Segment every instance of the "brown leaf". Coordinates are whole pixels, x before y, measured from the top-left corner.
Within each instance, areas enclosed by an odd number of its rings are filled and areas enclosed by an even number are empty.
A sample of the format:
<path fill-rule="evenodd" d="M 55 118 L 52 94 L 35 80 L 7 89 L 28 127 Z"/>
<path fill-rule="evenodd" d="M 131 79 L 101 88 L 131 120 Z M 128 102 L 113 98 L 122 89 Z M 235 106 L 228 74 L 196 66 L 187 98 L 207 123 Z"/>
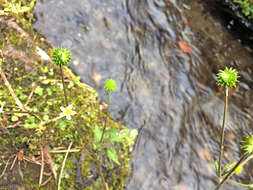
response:
<path fill-rule="evenodd" d="M 57 174 L 55 170 L 53 164 L 54 166 L 53 161 L 50 154 L 49 148 L 47 145 L 43 150 L 45 160 L 45 164 L 46 162 L 49 166 L 51 170 L 51 172 L 52 172 L 55 179 L 56 181 L 57 177 Z"/>
<path fill-rule="evenodd" d="M 20 149 L 18 153 L 17 152 L 17 157 L 19 161 L 22 161 L 23 159 L 24 153 L 24 149 Z"/>

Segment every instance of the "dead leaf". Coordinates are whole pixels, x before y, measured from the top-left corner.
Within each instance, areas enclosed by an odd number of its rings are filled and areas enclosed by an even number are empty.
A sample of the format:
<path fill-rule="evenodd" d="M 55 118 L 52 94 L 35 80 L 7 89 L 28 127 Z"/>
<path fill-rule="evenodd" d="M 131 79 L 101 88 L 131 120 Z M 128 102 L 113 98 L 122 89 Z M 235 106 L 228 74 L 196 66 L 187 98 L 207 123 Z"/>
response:
<path fill-rule="evenodd" d="M 43 150 L 45 161 L 46 164 L 48 164 L 51 170 L 51 172 L 52 172 L 55 179 L 56 181 L 57 179 L 57 174 L 55 169 L 54 168 L 54 164 L 50 154 L 49 148 L 47 145 Z"/>
<path fill-rule="evenodd" d="M 24 153 L 24 149 L 20 149 L 18 153 L 17 152 L 17 157 L 19 161 L 22 161 L 23 159 Z"/>
<path fill-rule="evenodd" d="M 191 50 L 189 46 L 187 45 L 182 41 L 179 41 L 177 42 L 181 50 L 185 53 L 191 53 Z"/>

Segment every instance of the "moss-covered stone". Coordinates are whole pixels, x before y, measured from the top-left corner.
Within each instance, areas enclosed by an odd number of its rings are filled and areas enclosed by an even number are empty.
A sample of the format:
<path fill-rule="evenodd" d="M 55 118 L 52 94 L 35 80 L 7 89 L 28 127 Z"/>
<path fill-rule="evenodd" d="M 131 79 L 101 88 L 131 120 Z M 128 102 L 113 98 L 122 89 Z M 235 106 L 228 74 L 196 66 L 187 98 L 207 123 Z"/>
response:
<path fill-rule="evenodd" d="M 49 60 L 43 59 L 38 51 L 43 49 L 49 55 L 53 48 L 42 36 L 34 31 L 32 27 L 33 16 L 31 13 L 32 8 L 26 11 L 21 11 L 13 12 L 9 9 L 5 9 L 10 1 L 0 2 L 0 47 L 0 71 L 2 79 L 0 83 L 0 107 L 2 106 L 4 112 L 0 114 L 0 189 L 8 189 L 12 186 L 18 189 L 38 189 L 40 172 L 41 154 L 41 148 L 49 147 L 49 150 L 62 149 L 66 150 L 70 143 L 73 142 L 72 148 L 78 151 L 69 154 L 62 177 L 61 189 L 103 189 L 104 185 L 99 168 L 101 170 L 109 189 L 125 189 L 125 180 L 129 174 L 130 146 L 123 142 L 107 144 L 103 145 L 104 149 L 98 150 L 93 148 L 94 140 L 93 130 L 94 126 L 99 126 L 101 131 L 106 122 L 106 132 L 112 129 L 124 129 L 124 126 L 120 126 L 107 115 L 106 111 L 101 109 L 100 103 L 97 99 L 97 93 L 89 86 L 80 82 L 78 77 L 73 74 L 69 68 L 64 67 L 64 74 L 69 102 L 77 113 L 69 120 L 62 118 L 56 119 L 61 112 L 60 107 L 64 105 L 63 87 L 59 68 Z M 45 172 L 50 174 L 52 179 L 44 186 L 39 189 L 56 189 L 57 185 L 56 180 L 53 179 L 52 166 L 59 175 L 65 153 L 54 153 L 50 153 L 52 159 L 45 161 Z M 112 146 L 117 152 L 120 164 L 119 166 L 108 159 L 106 155 L 106 146 Z M 31 0 L 27 0 L 21 2 L 21 8 L 33 5 Z M 10 171 L 16 155 L 18 156 L 16 163 Z M 24 150 L 24 155 L 17 154 L 20 150 Z M 50 177 L 44 175 L 43 182 Z M 17 104 L 17 98 L 21 103 L 22 105 Z M 13 3 L 18 3 L 22 1 L 13 1 Z M 14 96 L 9 89 L 13 89 Z M 5 83 L 8 80 L 9 86 Z"/>

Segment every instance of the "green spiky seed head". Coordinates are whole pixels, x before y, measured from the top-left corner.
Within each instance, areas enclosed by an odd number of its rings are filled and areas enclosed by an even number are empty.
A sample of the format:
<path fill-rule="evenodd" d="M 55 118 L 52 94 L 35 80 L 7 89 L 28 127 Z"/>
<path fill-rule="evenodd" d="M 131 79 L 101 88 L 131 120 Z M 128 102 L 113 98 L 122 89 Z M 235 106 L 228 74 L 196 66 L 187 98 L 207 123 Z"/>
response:
<path fill-rule="evenodd" d="M 70 52 L 65 48 L 59 48 L 54 50 L 52 55 L 52 59 L 55 64 L 60 66 L 64 66 L 68 65 L 69 61 L 70 63 L 71 56 Z"/>
<path fill-rule="evenodd" d="M 251 134 L 249 137 L 248 135 L 242 143 L 242 144 L 241 148 L 245 151 L 246 155 L 247 153 L 248 155 L 253 153 L 253 137 Z"/>
<path fill-rule="evenodd" d="M 116 84 L 115 80 L 111 79 L 107 79 L 105 83 L 104 88 L 108 91 L 114 91 L 116 88 Z"/>
<path fill-rule="evenodd" d="M 223 70 L 219 70 L 219 73 L 217 74 L 218 78 L 217 84 L 218 84 L 225 87 L 235 87 L 237 82 L 238 82 L 238 77 L 239 79 L 238 73 L 235 69 L 231 68 L 227 68 L 227 67 Z"/>

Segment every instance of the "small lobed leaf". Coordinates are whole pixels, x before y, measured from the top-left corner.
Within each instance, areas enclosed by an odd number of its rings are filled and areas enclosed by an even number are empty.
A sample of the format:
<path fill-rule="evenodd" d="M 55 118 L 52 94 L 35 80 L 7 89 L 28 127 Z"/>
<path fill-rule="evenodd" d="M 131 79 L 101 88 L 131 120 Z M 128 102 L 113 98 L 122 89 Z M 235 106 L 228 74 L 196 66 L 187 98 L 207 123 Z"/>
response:
<path fill-rule="evenodd" d="M 102 132 L 97 125 L 96 125 L 93 130 L 94 136 L 97 142 L 98 141 L 99 142 L 100 141 L 102 136 Z"/>
<path fill-rule="evenodd" d="M 34 92 L 36 93 L 34 94 L 38 94 L 40 96 L 44 95 L 43 94 L 43 88 L 42 88 L 39 86 L 37 86 Z"/>
<path fill-rule="evenodd" d="M 117 164 L 120 165 L 120 162 L 118 161 L 118 157 L 117 153 L 115 149 L 108 149 L 107 151 L 107 155 L 109 159 L 113 161 Z"/>

